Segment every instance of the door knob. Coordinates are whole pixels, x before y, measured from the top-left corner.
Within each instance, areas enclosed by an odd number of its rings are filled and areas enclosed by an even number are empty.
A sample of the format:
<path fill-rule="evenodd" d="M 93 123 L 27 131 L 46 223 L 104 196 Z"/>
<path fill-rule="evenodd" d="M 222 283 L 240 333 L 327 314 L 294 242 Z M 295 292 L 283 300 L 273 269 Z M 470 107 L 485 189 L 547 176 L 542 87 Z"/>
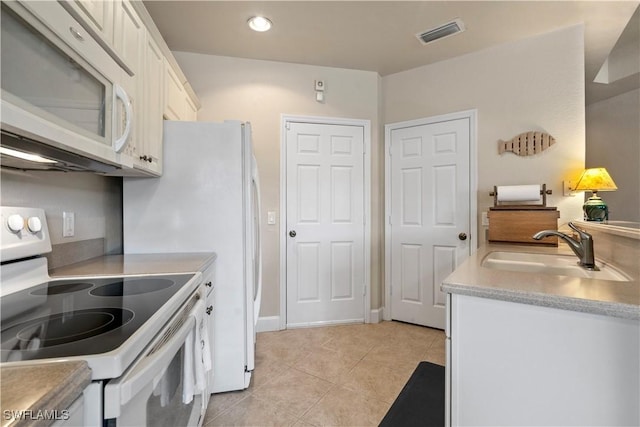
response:
<path fill-rule="evenodd" d="M 291 237 L 295 237 L 297 233 L 296 232 L 295 230 L 291 230 L 289 233 L 290 238 Z"/>
<path fill-rule="evenodd" d="M 458 236 L 459 240 L 463 241 L 467 239 L 467 234 L 463 232 L 460 232 Z"/>

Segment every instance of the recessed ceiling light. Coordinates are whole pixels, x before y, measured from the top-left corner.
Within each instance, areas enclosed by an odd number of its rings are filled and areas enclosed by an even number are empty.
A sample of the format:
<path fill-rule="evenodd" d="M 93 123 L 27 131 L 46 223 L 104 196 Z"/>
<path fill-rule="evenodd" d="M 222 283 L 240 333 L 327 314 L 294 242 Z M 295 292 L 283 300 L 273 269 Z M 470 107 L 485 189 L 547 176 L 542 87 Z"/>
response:
<path fill-rule="evenodd" d="M 258 32 L 264 32 L 269 30 L 272 26 L 272 22 L 268 19 L 264 17 L 260 16 L 254 16 L 248 20 L 248 24 L 251 29 Z"/>

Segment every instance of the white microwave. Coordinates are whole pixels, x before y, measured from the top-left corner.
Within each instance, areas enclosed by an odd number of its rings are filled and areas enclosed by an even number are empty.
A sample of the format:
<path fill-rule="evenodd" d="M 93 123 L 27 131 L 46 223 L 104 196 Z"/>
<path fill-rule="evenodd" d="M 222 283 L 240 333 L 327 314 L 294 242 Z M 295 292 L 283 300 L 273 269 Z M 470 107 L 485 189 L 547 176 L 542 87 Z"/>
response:
<path fill-rule="evenodd" d="M 2 130 L 86 157 L 120 166 L 132 166 L 132 161 L 121 153 L 128 142 L 134 116 L 127 92 L 118 83 L 120 79 L 129 77 L 108 54 L 57 1 L 22 2 L 14 1 L 3 1 L 1 8 L 1 75 L 2 101 L 1 120 Z"/>

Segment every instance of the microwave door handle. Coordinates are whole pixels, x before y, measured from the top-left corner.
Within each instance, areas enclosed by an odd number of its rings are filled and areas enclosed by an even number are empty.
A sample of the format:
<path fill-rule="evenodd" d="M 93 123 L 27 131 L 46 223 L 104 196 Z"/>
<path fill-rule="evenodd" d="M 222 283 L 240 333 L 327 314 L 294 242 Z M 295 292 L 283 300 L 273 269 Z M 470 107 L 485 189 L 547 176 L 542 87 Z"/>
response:
<path fill-rule="evenodd" d="M 153 354 L 135 364 L 134 369 L 125 375 L 123 379 L 108 384 L 105 388 L 105 416 L 109 415 L 109 418 L 117 418 L 120 414 L 120 407 L 127 403 L 148 384 L 152 382 L 155 386 L 164 372 L 166 368 L 185 341 L 189 333 L 194 330 L 195 324 L 195 319 L 193 315 L 189 314 L 185 322 L 172 337 Z"/>
<path fill-rule="evenodd" d="M 125 111 L 125 128 L 122 135 L 114 141 L 114 147 L 115 151 L 119 153 L 123 148 L 129 137 L 131 131 L 132 115 L 132 109 L 130 99 L 123 87 L 117 84 L 113 84 L 114 91 L 114 95 L 116 99 L 120 99 L 124 105 Z"/>

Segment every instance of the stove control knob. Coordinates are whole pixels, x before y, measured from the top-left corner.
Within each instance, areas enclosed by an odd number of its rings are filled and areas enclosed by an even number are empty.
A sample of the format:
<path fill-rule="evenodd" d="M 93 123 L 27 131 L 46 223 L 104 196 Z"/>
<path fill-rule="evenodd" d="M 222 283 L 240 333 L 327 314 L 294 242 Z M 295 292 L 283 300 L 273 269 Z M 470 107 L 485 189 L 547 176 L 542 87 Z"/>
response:
<path fill-rule="evenodd" d="M 20 232 L 24 227 L 24 220 L 22 216 L 18 214 L 12 214 L 14 215 L 10 215 L 7 221 L 8 228 L 13 232 L 16 233 Z"/>
<path fill-rule="evenodd" d="M 30 217 L 27 222 L 27 226 L 30 232 L 35 234 L 36 233 L 40 232 L 42 229 L 42 223 L 39 217 Z"/>

